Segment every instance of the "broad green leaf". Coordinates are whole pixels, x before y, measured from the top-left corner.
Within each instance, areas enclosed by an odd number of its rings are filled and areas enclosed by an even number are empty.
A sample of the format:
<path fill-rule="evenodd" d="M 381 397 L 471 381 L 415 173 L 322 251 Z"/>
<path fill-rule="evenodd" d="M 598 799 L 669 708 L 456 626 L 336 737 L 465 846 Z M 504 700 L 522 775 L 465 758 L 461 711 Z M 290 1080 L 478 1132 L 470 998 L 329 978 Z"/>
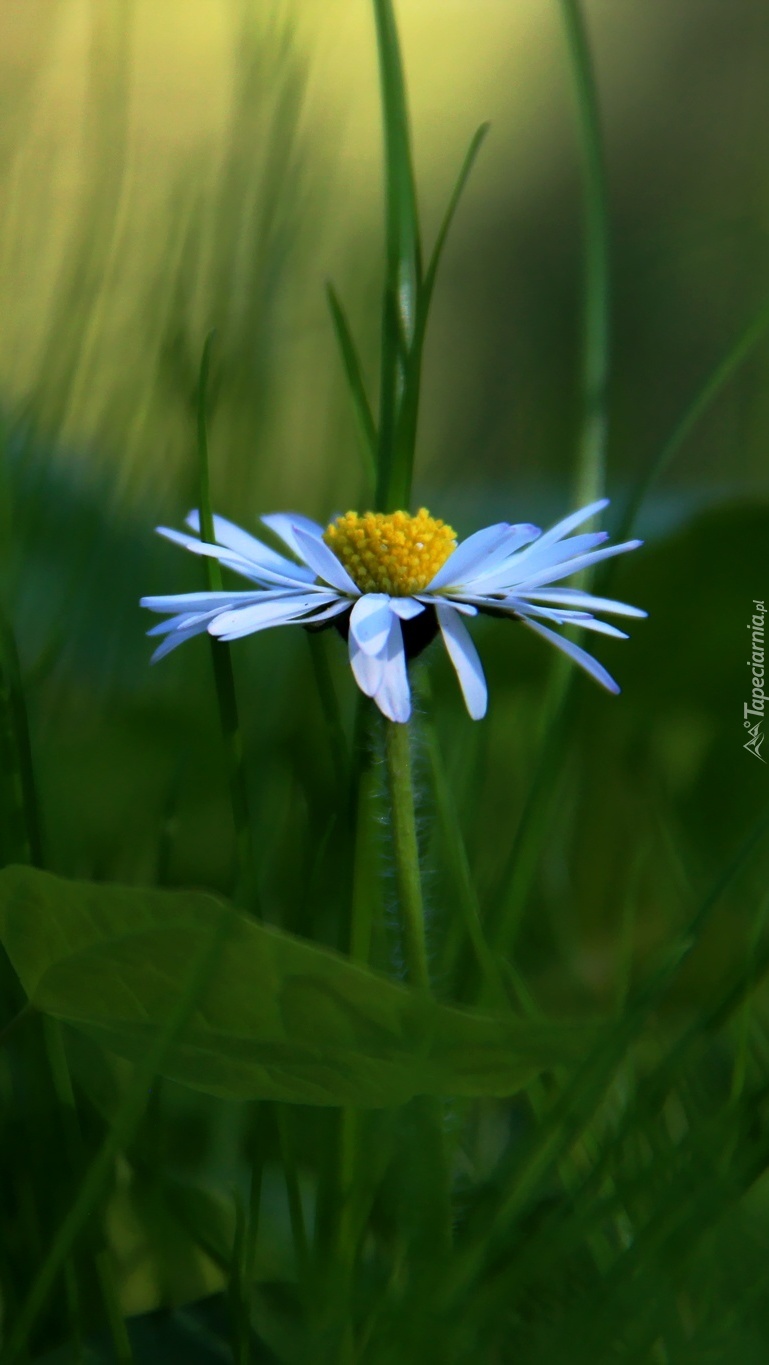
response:
<path fill-rule="evenodd" d="M 221 957 L 195 1010 L 165 1057 L 163 1075 L 222 1097 L 274 1099 L 302 1103 L 380 1107 L 403 1103 L 416 1094 L 505 1095 L 515 1092 L 538 1072 L 582 1056 L 593 1030 L 487 1016 L 442 1005 L 330 951 L 258 923 L 203 892 L 175 892 L 66 881 L 24 866 L 0 871 L 0 937 L 34 1007 L 83 1031 L 97 1042 L 129 1059 L 141 1058 L 163 1027 L 218 916 L 230 917 Z"/>

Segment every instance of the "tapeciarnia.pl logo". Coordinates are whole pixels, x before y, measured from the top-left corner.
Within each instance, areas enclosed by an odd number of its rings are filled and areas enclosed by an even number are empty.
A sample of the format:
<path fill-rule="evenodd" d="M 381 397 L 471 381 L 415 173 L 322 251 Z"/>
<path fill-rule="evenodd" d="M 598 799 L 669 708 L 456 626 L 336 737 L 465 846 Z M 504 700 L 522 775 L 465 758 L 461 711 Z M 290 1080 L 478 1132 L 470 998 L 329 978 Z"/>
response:
<path fill-rule="evenodd" d="M 753 600 L 754 613 L 746 628 L 752 632 L 751 640 L 752 646 L 751 657 L 747 662 L 751 670 L 751 701 L 745 703 L 743 708 L 744 726 L 748 733 L 748 738 L 743 747 L 761 761 L 766 762 L 760 751 L 764 739 L 763 726 L 765 711 L 766 695 L 764 690 L 765 674 L 765 643 L 764 630 L 765 606 L 763 601 Z"/>

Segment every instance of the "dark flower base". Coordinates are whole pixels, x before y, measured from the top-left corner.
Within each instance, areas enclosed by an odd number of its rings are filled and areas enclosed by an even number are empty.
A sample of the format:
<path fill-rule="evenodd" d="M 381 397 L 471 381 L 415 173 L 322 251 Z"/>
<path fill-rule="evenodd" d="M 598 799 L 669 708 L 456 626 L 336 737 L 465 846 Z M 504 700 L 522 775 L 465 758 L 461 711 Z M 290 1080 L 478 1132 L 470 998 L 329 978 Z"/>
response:
<path fill-rule="evenodd" d="M 401 622 L 405 655 L 409 661 L 419 656 L 435 638 L 438 632 L 437 614 L 433 607 L 427 607 L 417 617 Z M 308 631 L 315 633 L 333 626 L 346 642 L 348 640 L 350 612 L 345 612 L 339 616 L 315 626 L 309 625 L 304 626 Z"/>
<path fill-rule="evenodd" d="M 425 610 L 414 618 L 401 622 L 405 653 L 407 660 L 411 661 L 419 656 L 434 640 L 439 630 L 436 609 L 427 605 Z M 345 641 L 348 641 L 350 610 L 339 616 L 317 625 L 307 624 L 304 628 L 313 634 L 329 628 L 335 628 Z M 491 607 L 479 607 L 479 614 L 511 620 L 519 619 L 508 610 Z"/>

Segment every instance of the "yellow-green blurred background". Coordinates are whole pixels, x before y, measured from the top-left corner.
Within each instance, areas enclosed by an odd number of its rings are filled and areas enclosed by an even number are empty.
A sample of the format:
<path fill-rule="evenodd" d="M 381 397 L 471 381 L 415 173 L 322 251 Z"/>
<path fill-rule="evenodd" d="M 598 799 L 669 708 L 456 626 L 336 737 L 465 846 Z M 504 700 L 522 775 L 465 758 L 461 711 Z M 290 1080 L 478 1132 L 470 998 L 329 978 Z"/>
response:
<path fill-rule="evenodd" d="M 218 327 L 221 385 L 216 443 L 220 501 L 325 510 L 330 496 L 348 503 L 356 492 L 355 438 L 327 315 L 323 283 L 333 277 L 346 299 L 373 370 L 380 254 L 381 174 L 376 60 L 370 6 L 360 0 L 7 0 L 0 11 L 1 114 L 0 379 L 6 411 L 32 413 L 79 464 L 108 465 L 114 486 L 162 499 L 189 455 L 188 400 L 205 331 Z M 415 156 L 427 238 L 435 229 L 465 145 L 479 121 L 493 124 L 450 244 L 431 332 L 420 453 L 420 494 L 493 477 L 506 501 L 517 503 L 526 485 L 559 478 L 572 459 L 580 244 L 580 185 L 570 78 L 557 3 L 542 0 L 401 0 L 399 15 L 413 114 Z M 767 289 L 766 237 L 769 16 L 754 0 L 678 0 L 672 4 L 595 0 L 586 7 L 600 86 L 613 214 L 614 324 L 611 467 L 615 488 L 652 456 L 695 388 Z M 670 480 L 734 493 L 765 471 L 766 351 L 746 368 L 683 454 Z"/>

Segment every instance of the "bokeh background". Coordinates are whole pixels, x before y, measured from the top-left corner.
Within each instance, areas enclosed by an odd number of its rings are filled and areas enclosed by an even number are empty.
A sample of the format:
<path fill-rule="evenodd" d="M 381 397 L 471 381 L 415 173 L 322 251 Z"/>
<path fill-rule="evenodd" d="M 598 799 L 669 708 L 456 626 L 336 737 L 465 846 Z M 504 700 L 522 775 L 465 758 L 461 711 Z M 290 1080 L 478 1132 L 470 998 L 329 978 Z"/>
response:
<path fill-rule="evenodd" d="M 346 303 L 374 391 L 382 262 L 381 143 L 373 21 L 364 0 L 5 0 L 0 11 L 0 393 L 3 436 L 1 560 L 24 670 L 49 867 L 65 875 L 230 889 L 234 846 L 207 645 L 200 639 L 151 670 L 139 595 L 199 586 L 199 565 L 152 534 L 158 521 L 178 525 L 196 497 L 195 391 L 203 339 L 214 326 L 210 443 L 214 507 L 253 529 L 259 512 L 291 508 L 322 520 L 366 498 L 354 419 L 325 300 L 330 278 Z M 611 590 L 651 612 L 626 643 L 601 642 L 597 651 L 624 687 L 616 701 L 580 681 L 532 813 L 532 783 L 547 746 L 548 649 L 493 620 L 475 628 L 493 699 L 483 727 L 468 721 L 444 658 L 430 655 L 440 742 L 486 915 L 514 897 L 517 965 L 539 1003 L 556 1013 L 610 1010 L 654 951 L 673 941 L 766 802 L 766 768 L 743 750 L 742 706 L 748 695 L 745 638 L 753 600 L 769 596 L 769 342 L 760 338 L 650 490 L 639 515 L 645 547 L 618 567 Z M 554 520 L 571 508 L 580 418 L 581 180 L 571 78 L 557 4 L 538 0 L 401 0 L 398 13 L 413 117 L 414 154 L 426 239 L 431 241 L 469 138 L 483 119 L 492 124 L 447 246 L 428 342 L 414 499 L 466 534 L 487 520 Z M 611 206 L 612 357 L 607 488 L 612 526 L 693 399 L 769 296 L 769 10 L 752 0 L 589 0 L 586 6 L 601 102 Z M 276 923 L 335 942 L 348 844 L 306 638 L 301 630 L 266 632 L 235 647 L 265 913 Z M 754 935 L 767 868 L 759 855 L 730 888 L 677 988 L 672 1013 L 698 1010 Z M 229 1171 L 238 1143 L 215 1132 L 203 1100 L 177 1099 L 190 1137 L 186 1162 Z M 445 937 L 453 886 L 425 799 L 425 854 L 436 945 Z M 142 1259 L 121 1290 L 131 1309 L 202 1290 L 188 1266 L 172 1284 Z M 355 691 L 334 632 L 322 639 L 349 734 Z M 15 837 L 8 794 L 0 853 L 12 857 Z M 510 853 L 524 837 L 524 867 L 510 890 Z M 472 998 L 473 982 L 456 974 L 441 988 Z"/>

